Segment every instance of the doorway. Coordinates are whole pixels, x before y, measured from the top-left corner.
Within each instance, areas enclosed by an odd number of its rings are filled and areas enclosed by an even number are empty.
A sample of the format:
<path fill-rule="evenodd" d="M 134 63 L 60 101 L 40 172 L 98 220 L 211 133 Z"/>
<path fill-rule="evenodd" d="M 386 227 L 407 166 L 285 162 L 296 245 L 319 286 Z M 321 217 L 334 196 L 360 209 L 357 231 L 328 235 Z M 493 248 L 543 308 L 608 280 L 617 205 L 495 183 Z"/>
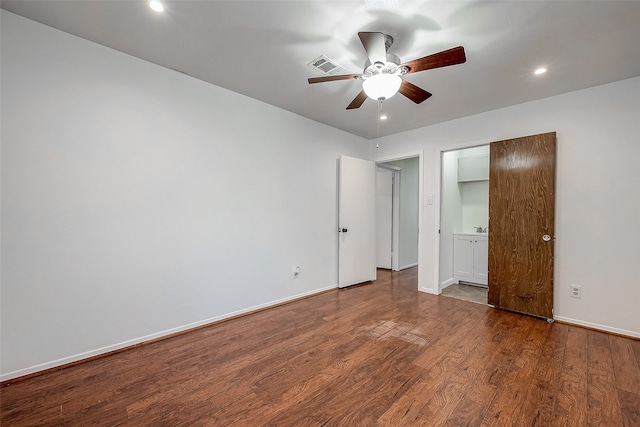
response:
<path fill-rule="evenodd" d="M 377 243 L 376 222 L 376 162 L 342 155 L 338 164 L 338 288 L 376 280 L 376 249 Z M 398 221 L 398 250 L 393 254 L 398 261 L 398 270 L 417 266 L 421 250 L 419 235 L 422 213 L 422 184 L 423 180 L 422 161 L 422 152 L 418 151 L 408 155 L 379 159 L 377 163 L 394 163 L 401 173 L 398 182 L 402 182 L 402 169 L 404 169 L 405 185 L 399 184 L 400 188 L 396 193 L 401 203 L 413 203 L 414 209 L 399 208 Z M 403 221 L 406 215 L 412 217 L 415 221 Z M 418 270 L 418 285 L 420 290 L 421 277 Z M 409 236 L 403 243 L 403 235 Z M 407 234 L 406 229 L 413 230 Z"/>
<path fill-rule="evenodd" d="M 377 164 L 376 177 L 376 224 L 377 232 L 376 236 L 377 240 L 377 268 L 398 271 L 399 269 L 398 251 L 399 241 L 399 224 L 400 220 L 399 215 L 400 174 L 401 168 L 391 164 Z"/>
<path fill-rule="evenodd" d="M 376 240 L 379 254 L 383 257 L 377 265 L 382 268 L 388 268 L 389 263 L 387 259 L 391 256 L 391 270 L 398 271 L 418 266 L 419 262 L 420 246 L 419 232 L 421 219 L 422 158 L 421 153 L 411 153 L 413 154 L 398 157 L 381 159 L 376 162 L 379 174 L 382 187 L 377 189 L 378 206 L 376 213 L 381 231 L 379 231 Z"/>
<path fill-rule="evenodd" d="M 447 163 L 451 161 L 446 150 L 441 150 L 441 195 L 438 286 L 440 291 L 453 282 L 458 283 L 460 278 L 471 279 L 476 283 L 484 279 L 488 285 L 488 304 L 494 307 L 543 318 L 553 322 L 554 229 L 556 143 L 556 132 L 541 134 L 490 143 L 488 167 L 491 180 L 487 178 L 489 190 L 486 230 L 481 217 L 474 217 L 474 223 L 452 220 L 446 207 L 451 185 L 447 178 Z M 469 178 L 477 179 L 478 175 L 464 170 L 471 163 L 458 156 L 457 185 Z M 449 231 L 461 226 L 466 239 L 453 234 L 453 240 L 449 239 Z"/>
<path fill-rule="evenodd" d="M 488 267 L 489 169 L 489 144 L 474 147 L 442 152 L 441 163 L 440 245 L 439 250 L 439 289 L 443 295 L 487 305 Z"/>

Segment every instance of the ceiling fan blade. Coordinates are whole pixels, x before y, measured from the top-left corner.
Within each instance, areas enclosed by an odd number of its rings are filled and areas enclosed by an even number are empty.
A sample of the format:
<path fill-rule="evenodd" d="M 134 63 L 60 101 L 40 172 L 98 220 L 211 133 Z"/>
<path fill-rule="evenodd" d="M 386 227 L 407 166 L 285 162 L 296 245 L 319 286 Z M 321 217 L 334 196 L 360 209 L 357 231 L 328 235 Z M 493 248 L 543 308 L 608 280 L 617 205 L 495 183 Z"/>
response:
<path fill-rule="evenodd" d="M 383 33 L 375 32 L 359 32 L 358 35 L 361 41 L 371 63 L 372 64 L 379 62 L 386 65 L 387 59 L 387 55 L 385 43 L 385 37 Z"/>
<path fill-rule="evenodd" d="M 417 86 L 405 80 L 403 80 L 399 90 L 400 93 L 408 98 L 417 104 L 419 104 L 427 99 L 432 96 L 432 94 Z"/>
<path fill-rule="evenodd" d="M 366 99 L 368 97 L 367 96 L 363 89 L 353 100 L 347 107 L 346 109 L 348 110 L 352 109 L 356 109 L 360 107 Z"/>
<path fill-rule="evenodd" d="M 437 68 L 458 64 L 466 62 L 464 47 L 460 46 L 427 56 L 402 64 L 402 66 L 406 66 L 410 70 L 406 73 L 412 73 Z"/>
<path fill-rule="evenodd" d="M 309 78 L 308 80 L 309 84 L 319 83 L 324 82 L 342 80 L 355 79 L 363 75 L 361 74 L 348 74 L 346 75 L 336 75 L 321 77 Z"/>

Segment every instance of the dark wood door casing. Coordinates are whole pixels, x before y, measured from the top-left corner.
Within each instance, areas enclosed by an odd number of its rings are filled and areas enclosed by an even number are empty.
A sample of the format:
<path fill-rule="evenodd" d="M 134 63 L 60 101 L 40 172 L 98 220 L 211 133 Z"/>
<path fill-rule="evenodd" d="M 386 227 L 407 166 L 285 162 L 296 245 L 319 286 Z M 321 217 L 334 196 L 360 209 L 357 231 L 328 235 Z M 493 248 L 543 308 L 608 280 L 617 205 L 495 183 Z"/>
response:
<path fill-rule="evenodd" d="M 556 157 L 556 132 L 494 142 L 490 146 L 489 217 L 489 281 L 488 303 L 496 307 L 551 319 L 553 315 L 553 286 L 555 183 Z"/>

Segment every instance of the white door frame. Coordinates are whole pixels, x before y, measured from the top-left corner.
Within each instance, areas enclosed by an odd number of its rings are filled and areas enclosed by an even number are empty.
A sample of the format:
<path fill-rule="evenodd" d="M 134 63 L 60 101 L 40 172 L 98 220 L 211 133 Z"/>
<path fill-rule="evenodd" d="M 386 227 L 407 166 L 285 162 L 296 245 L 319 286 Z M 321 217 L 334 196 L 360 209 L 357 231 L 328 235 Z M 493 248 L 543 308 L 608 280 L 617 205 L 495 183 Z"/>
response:
<path fill-rule="evenodd" d="M 384 163 L 418 157 L 418 163 L 419 161 L 418 204 L 419 207 L 418 212 L 418 267 L 421 263 L 422 249 L 422 241 L 421 234 L 423 219 L 423 203 L 424 181 L 424 155 L 423 150 L 414 151 L 388 156 L 375 158 L 374 161 L 377 165 Z M 418 289 L 420 289 L 420 284 L 425 281 L 422 279 L 423 269 L 418 268 Z M 394 258 L 397 264 L 397 257 Z M 396 268 L 400 268 L 397 265 L 396 263 Z M 436 267 L 436 274 L 438 271 Z"/>
<path fill-rule="evenodd" d="M 390 164 L 376 162 L 376 166 L 393 171 L 392 180 L 392 250 L 391 269 L 394 271 L 399 271 L 399 259 L 398 255 L 399 251 L 399 228 L 400 184 L 400 176 L 401 168 Z"/>

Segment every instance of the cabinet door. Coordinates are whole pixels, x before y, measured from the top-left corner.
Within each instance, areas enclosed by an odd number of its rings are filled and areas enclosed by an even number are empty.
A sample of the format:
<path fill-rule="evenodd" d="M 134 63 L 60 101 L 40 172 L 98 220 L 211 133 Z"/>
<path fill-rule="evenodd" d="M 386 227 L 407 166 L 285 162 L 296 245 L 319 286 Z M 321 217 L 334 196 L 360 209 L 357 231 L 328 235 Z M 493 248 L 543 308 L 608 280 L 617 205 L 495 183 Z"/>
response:
<path fill-rule="evenodd" d="M 482 156 L 464 157 L 458 158 L 458 182 L 480 181 L 489 179 L 489 159 L 488 155 L 480 155 Z"/>
<path fill-rule="evenodd" d="M 454 235 L 454 276 L 462 276 L 472 278 L 473 276 L 473 240 L 472 236 L 466 235 Z"/>
<path fill-rule="evenodd" d="M 474 278 L 478 279 L 479 282 L 483 284 L 487 284 L 488 276 L 488 238 L 485 236 L 474 236 L 473 264 L 474 266 Z"/>

